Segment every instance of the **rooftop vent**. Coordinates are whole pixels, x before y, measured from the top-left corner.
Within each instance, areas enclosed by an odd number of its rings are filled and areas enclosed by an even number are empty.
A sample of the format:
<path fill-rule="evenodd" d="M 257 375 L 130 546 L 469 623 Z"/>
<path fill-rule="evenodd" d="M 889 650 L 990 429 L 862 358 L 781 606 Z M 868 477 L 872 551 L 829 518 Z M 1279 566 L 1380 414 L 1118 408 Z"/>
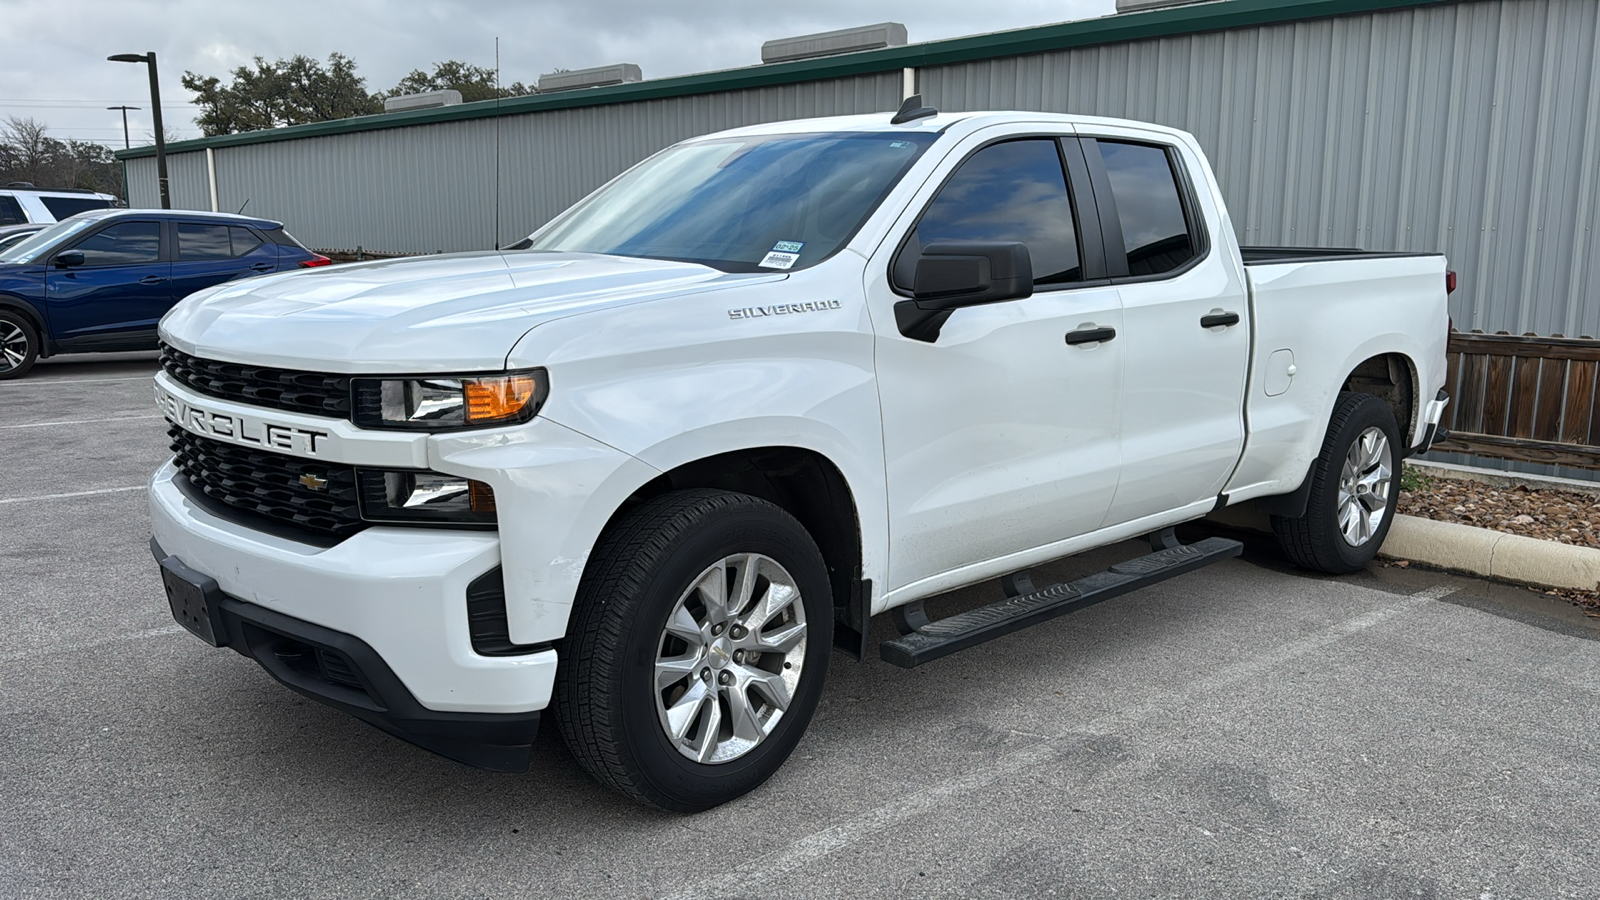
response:
<path fill-rule="evenodd" d="M 1207 1 L 1205 0 L 1116 0 L 1116 13 L 1138 12 L 1162 8 L 1190 5 Z"/>
<path fill-rule="evenodd" d="M 451 89 L 390 97 L 384 100 L 384 111 L 388 112 L 439 107 L 462 103 L 462 96 L 459 91 Z"/>
<path fill-rule="evenodd" d="M 761 51 L 762 62 L 766 64 L 830 56 L 893 46 L 904 46 L 907 42 L 907 30 L 904 24 L 890 22 L 874 25 L 769 41 L 763 44 Z"/>
<path fill-rule="evenodd" d="M 540 93 L 640 82 L 643 78 L 639 65 L 628 63 L 612 65 L 562 72 L 543 74 L 538 79 L 538 89 Z"/>

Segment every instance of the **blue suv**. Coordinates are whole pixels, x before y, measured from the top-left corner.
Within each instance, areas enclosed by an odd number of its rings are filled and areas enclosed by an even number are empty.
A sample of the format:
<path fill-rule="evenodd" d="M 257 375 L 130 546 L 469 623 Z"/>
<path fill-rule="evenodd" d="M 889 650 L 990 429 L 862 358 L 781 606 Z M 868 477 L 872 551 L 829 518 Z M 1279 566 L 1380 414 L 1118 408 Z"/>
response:
<path fill-rule="evenodd" d="M 222 282 L 267 273 L 327 265 L 330 260 L 305 248 L 274 221 L 237 215 L 183 211 L 114 209 L 79 213 L 0 251 L 0 380 L 21 377 L 42 357 L 67 352 L 99 352 L 154 349 L 157 345 L 157 323 L 165 312 L 187 295 Z"/>

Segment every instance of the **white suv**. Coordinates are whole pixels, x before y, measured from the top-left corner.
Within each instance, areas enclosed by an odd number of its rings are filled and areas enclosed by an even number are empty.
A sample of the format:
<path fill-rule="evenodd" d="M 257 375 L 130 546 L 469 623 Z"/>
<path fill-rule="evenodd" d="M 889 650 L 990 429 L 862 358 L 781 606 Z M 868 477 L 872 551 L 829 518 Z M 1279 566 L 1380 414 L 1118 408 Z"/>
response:
<path fill-rule="evenodd" d="M 53 223 L 85 211 L 110 208 L 121 204 L 114 195 L 83 189 L 40 189 L 24 183 L 16 183 L 0 188 L 0 226 L 33 223 Z"/>

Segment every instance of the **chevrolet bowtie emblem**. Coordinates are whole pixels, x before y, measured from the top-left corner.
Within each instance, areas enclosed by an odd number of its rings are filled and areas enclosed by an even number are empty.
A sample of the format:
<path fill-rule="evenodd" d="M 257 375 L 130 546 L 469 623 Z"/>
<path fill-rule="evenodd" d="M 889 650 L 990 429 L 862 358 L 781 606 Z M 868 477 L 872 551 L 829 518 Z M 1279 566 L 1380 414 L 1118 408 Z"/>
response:
<path fill-rule="evenodd" d="M 329 483 L 328 479 L 320 477 L 313 473 L 307 472 L 301 476 L 298 480 L 302 485 L 311 490 L 320 491 L 325 490 Z"/>

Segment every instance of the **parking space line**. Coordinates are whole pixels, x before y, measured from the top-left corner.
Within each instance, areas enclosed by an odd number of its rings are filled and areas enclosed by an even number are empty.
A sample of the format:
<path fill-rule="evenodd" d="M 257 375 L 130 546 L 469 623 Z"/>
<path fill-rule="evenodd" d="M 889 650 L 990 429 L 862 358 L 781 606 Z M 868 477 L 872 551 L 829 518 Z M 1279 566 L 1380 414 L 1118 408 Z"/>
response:
<path fill-rule="evenodd" d="M 856 846 L 867 837 L 901 823 L 948 808 L 950 799 L 1026 772 L 1061 755 L 1064 749 L 1057 742 L 1080 735 L 1114 733 L 1167 710 L 1184 708 L 1197 697 L 1362 632 L 1454 593 L 1456 589 L 1441 585 L 1401 597 L 1386 606 L 1337 623 L 1305 637 L 1284 644 L 1192 683 L 1189 687 L 1140 706 L 1104 716 L 1005 754 L 989 766 L 942 780 L 822 830 L 810 834 L 733 875 L 699 882 L 667 895 L 674 900 L 702 897 L 762 894 L 760 887 L 841 849 Z"/>
<path fill-rule="evenodd" d="M 138 485 L 85 491 L 0 499 L 0 504 L 7 504 L 34 501 L 61 499 L 145 490 L 146 485 Z"/>
<path fill-rule="evenodd" d="M 64 420 L 34 423 L 0 425 L 0 430 L 7 429 L 16 429 L 101 423 L 106 422 L 142 420 L 161 418 L 160 414 L 112 417 L 75 420 Z"/>
<path fill-rule="evenodd" d="M 69 384 L 102 383 L 144 381 L 149 381 L 153 379 L 154 373 L 150 375 L 97 379 L 73 379 L 69 378 L 55 379 L 37 379 L 5 385 L 6 390 L 24 387 Z"/>

